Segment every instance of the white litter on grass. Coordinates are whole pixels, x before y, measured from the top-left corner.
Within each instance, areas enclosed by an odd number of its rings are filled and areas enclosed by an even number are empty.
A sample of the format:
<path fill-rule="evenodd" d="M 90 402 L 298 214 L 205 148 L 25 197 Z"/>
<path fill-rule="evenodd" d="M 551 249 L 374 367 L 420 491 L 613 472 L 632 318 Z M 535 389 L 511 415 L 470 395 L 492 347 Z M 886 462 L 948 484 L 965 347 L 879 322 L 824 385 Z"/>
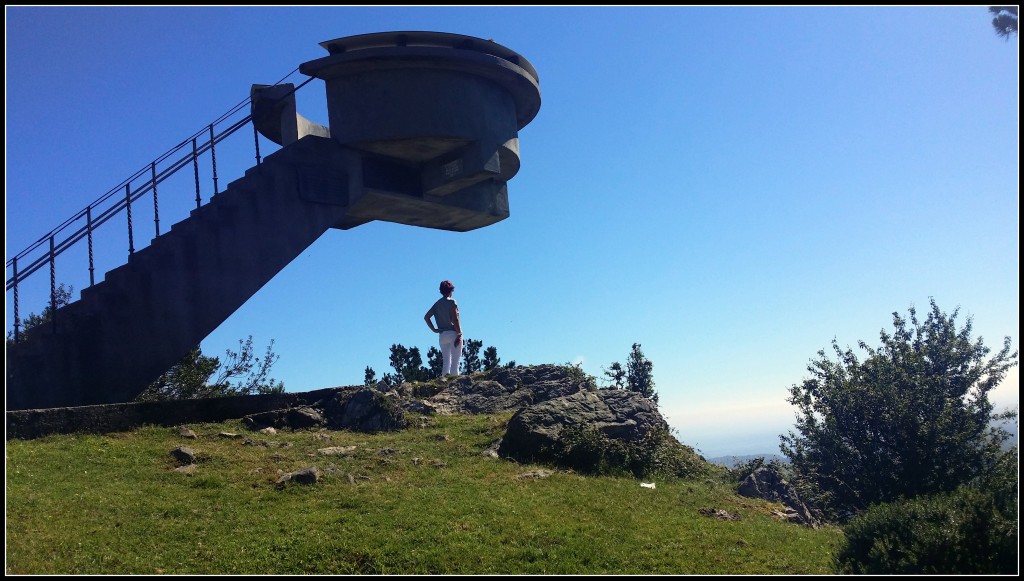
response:
<path fill-rule="evenodd" d="M 645 488 L 654 489 L 656 488 L 655 483 L 645 483 L 641 482 L 640 486 Z"/>

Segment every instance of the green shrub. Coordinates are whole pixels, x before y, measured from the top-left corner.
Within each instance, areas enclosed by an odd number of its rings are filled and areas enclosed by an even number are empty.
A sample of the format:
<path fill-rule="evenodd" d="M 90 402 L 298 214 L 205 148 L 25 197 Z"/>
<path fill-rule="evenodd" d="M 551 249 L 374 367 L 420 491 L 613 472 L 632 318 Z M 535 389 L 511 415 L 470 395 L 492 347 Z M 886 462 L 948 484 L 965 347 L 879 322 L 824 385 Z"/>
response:
<path fill-rule="evenodd" d="M 630 475 L 637 478 L 664 477 L 691 478 L 708 475 L 710 471 L 709 465 L 690 448 L 681 444 L 670 435 L 667 429 L 649 433 L 641 441 L 629 442 L 609 438 L 590 426 L 578 426 L 564 429 L 551 452 L 558 464 L 585 473 L 596 475 Z"/>
<path fill-rule="evenodd" d="M 442 379 L 433 379 L 428 381 L 418 382 L 412 382 L 412 396 L 416 398 L 424 399 L 432 397 L 441 392 L 448 384 Z"/>
<path fill-rule="evenodd" d="M 582 369 L 582 363 L 573 364 L 566 362 L 562 367 L 571 381 L 580 383 L 585 391 L 597 391 L 597 378 L 588 374 Z"/>
<path fill-rule="evenodd" d="M 762 466 L 771 468 L 788 480 L 792 478 L 792 470 L 789 465 L 775 458 L 767 460 L 763 457 L 757 457 L 740 463 L 727 471 L 727 476 L 729 480 L 737 483 L 741 482 Z"/>
<path fill-rule="evenodd" d="M 587 427 L 573 427 L 563 429 L 552 451 L 557 464 L 582 472 L 595 475 L 626 475 L 626 461 L 627 453 L 625 445 L 620 441 L 607 438 L 597 430 Z"/>
<path fill-rule="evenodd" d="M 841 574 L 1016 574 L 1018 556 L 1016 450 L 1012 450 L 987 476 L 971 484 L 961 486 L 952 492 L 875 505 L 851 520 L 844 528 L 847 540 L 836 556 L 836 568 Z"/>

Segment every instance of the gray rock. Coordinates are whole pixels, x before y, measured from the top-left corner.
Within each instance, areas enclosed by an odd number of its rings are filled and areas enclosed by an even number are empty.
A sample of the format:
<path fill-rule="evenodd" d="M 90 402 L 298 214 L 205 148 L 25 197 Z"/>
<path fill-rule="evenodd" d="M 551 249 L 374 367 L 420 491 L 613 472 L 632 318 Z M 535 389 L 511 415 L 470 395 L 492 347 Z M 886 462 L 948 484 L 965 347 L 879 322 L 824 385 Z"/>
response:
<path fill-rule="evenodd" d="M 699 513 L 705 516 L 712 517 L 721 520 L 739 520 L 739 516 L 724 510 L 711 507 L 697 509 Z"/>
<path fill-rule="evenodd" d="M 284 473 L 277 482 L 277 486 L 283 486 L 290 482 L 306 485 L 310 485 L 316 483 L 319 479 L 319 472 L 315 465 L 294 472 Z"/>
<path fill-rule="evenodd" d="M 820 521 L 813 512 L 799 497 L 794 487 L 784 479 L 776 469 L 769 465 L 757 468 L 741 482 L 738 488 L 738 494 L 750 498 L 759 498 L 783 504 L 787 509 L 785 514 L 786 519 L 815 528 L 819 527 Z"/>
<path fill-rule="evenodd" d="M 190 447 L 180 446 L 171 451 L 172 455 L 179 464 L 186 465 L 195 464 L 195 453 Z"/>
<path fill-rule="evenodd" d="M 351 445 L 349 446 L 341 446 L 322 448 L 318 449 L 318 453 L 322 455 L 348 455 L 356 450 L 356 446 Z"/>
<path fill-rule="evenodd" d="M 322 426 L 326 423 L 324 418 L 320 411 L 310 406 L 297 407 L 270 411 L 247 415 L 242 418 L 247 427 L 254 430 L 262 430 L 268 427 L 278 429 L 305 429 Z"/>
<path fill-rule="evenodd" d="M 622 390 L 601 390 L 593 392 L 584 391 L 538 403 L 521 409 L 512 417 L 498 450 L 501 456 L 525 462 L 556 460 L 550 452 L 560 440 L 563 430 L 573 427 L 591 427 L 610 439 L 632 442 L 640 441 L 647 435 L 659 430 L 667 430 L 667 423 L 658 411 L 654 403 L 634 392 Z"/>
<path fill-rule="evenodd" d="M 435 414 L 435 406 L 429 405 L 424 401 L 416 399 L 403 398 L 400 404 L 403 410 L 408 413 L 413 413 L 425 415 Z"/>
<path fill-rule="evenodd" d="M 549 470 L 545 470 L 541 469 L 541 470 L 525 472 L 518 475 L 515 477 L 519 480 L 530 479 L 541 479 L 549 477 L 553 473 Z"/>
<path fill-rule="evenodd" d="M 349 429 L 366 432 L 396 431 L 406 427 L 405 414 L 401 406 L 400 397 L 381 393 L 373 389 L 365 388 L 347 394 L 338 394 L 322 403 L 328 427 L 335 429 Z"/>

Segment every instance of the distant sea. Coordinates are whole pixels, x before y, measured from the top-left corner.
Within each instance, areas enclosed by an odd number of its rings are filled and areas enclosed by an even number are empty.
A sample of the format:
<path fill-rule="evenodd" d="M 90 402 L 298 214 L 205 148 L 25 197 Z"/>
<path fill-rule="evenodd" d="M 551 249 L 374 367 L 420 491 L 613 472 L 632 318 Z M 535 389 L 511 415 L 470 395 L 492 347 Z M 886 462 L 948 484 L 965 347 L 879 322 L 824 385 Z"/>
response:
<path fill-rule="evenodd" d="M 706 458 L 708 461 L 717 464 L 731 468 L 758 458 L 764 458 L 765 462 L 775 459 L 784 463 L 788 463 L 788 458 L 780 454 L 768 453 L 762 454 L 725 455 Z M 1014 446 L 1019 446 L 1019 428 L 1018 420 L 1003 422 L 998 425 L 1008 431 L 1012 436 L 1002 444 L 1002 450 L 1008 450 Z"/>

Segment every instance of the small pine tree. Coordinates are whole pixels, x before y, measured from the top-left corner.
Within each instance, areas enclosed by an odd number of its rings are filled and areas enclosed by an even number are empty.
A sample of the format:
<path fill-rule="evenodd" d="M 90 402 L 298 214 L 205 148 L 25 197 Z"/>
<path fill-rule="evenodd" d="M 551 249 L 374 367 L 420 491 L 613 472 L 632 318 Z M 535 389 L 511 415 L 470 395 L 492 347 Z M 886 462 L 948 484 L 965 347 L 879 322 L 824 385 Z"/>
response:
<path fill-rule="evenodd" d="M 428 363 L 426 379 L 434 379 L 440 377 L 443 366 L 443 354 L 437 347 L 431 346 L 428 351 L 427 356 Z"/>
<path fill-rule="evenodd" d="M 485 371 L 489 371 L 499 367 L 500 359 L 497 354 L 497 350 L 495 346 L 490 346 L 484 351 L 483 368 Z"/>
<path fill-rule="evenodd" d="M 407 348 L 399 343 L 391 345 L 389 361 L 391 366 L 395 371 L 394 375 L 386 375 L 385 379 L 389 379 L 389 384 L 394 386 L 406 381 L 419 381 L 427 379 L 430 370 L 422 366 L 422 357 L 418 347 Z"/>
<path fill-rule="evenodd" d="M 653 363 L 646 358 L 639 343 L 633 343 L 631 351 L 627 360 L 627 364 L 626 377 L 628 389 L 650 399 L 656 404 L 658 400 L 658 396 L 655 392 L 655 383 L 653 377 Z"/>
<path fill-rule="evenodd" d="M 613 362 L 609 367 L 609 369 L 602 371 L 608 383 L 604 387 L 607 389 L 624 389 L 625 385 L 626 373 L 619 362 Z"/>
<path fill-rule="evenodd" d="M 481 371 L 482 365 L 479 355 L 480 350 L 484 343 L 479 340 L 467 339 L 464 345 L 462 355 L 462 374 L 468 374 Z"/>

